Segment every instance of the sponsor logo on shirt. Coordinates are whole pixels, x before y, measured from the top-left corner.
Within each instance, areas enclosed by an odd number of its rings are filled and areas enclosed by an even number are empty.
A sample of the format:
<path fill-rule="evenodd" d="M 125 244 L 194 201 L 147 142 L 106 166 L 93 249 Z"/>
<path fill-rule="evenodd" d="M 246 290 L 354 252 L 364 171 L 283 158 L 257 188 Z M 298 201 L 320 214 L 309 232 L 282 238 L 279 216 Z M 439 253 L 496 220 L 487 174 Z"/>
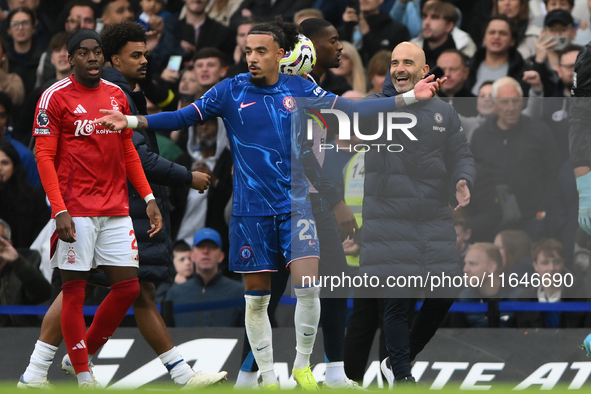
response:
<path fill-rule="evenodd" d="M 36 119 L 38 126 L 43 127 L 45 127 L 49 125 L 50 121 L 48 116 L 45 110 L 43 109 L 41 109 L 38 114 Z"/>
<path fill-rule="evenodd" d="M 95 130 L 95 125 L 88 120 L 81 120 L 79 119 L 74 122 L 76 126 L 75 136 L 90 136 Z"/>
<path fill-rule="evenodd" d="M 313 92 L 313 94 L 319 97 L 324 97 L 326 95 L 326 91 L 325 91 L 320 87 L 316 87 Z"/>
<path fill-rule="evenodd" d="M 87 112 L 84 107 L 81 106 L 83 105 L 78 104 L 77 108 L 72 112 L 79 114 L 83 113 L 87 113 Z"/>
<path fill-rule="evenodd" d="M 257 103 L 255 102 L 251 102 L 246 104 L 243 102 L 241 102 L 240 107 L 240 109 L 243 109 L 255 104 Z"/>
<path fill-rule="evenodd" d="M 438 113 L 435 113 L 434 116 L 434 121 L 435 119 L 436 123 L 441 124 L 443 122 L 443 118 L 442 114 Z"/>
<path fill-rule="evenodd" d="M 101 134 L 114 134 L 112 133 L 120 134 L 122 130 L 111 130 L 101 126 L 100 124 L 94 124 L 89 120 L 83 120 L 79 119 L 74 122 L 76 127 L 75 134 L 76 137 L 85 136 L 89 136 L 94 133 L 98 135 Z"/>

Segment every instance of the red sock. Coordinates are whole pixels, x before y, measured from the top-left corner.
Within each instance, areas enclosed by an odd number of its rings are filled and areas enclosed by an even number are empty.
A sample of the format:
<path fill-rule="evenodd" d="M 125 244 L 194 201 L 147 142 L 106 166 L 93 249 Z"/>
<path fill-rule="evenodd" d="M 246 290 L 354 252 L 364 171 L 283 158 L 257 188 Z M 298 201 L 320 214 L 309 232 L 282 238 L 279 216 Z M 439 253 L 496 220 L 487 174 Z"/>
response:
<path fill-rule="evenodd" d="M 93 321 L 87 333 L 87 338 L 88 354 L 94 355 L 103 344 L 107 342 L 108 338 L 112 335 L 139 294 L 140 289 L 138 279 L 126 280 L 113 284 L 109 293 L 100 305 L 96 313 Z"/>
<path fill-rule="evenodd" d="M 86 338 L 86 326 L 83 314 L 83 309 L 85 294 L 86 280 L 73 280 L 67 282 L 62 285 L 63 296 L 61 318 L 62 333 L 70 359 L 76 373 L 85 372 L 89 371 L 88 364 L 88 356 Z"/>

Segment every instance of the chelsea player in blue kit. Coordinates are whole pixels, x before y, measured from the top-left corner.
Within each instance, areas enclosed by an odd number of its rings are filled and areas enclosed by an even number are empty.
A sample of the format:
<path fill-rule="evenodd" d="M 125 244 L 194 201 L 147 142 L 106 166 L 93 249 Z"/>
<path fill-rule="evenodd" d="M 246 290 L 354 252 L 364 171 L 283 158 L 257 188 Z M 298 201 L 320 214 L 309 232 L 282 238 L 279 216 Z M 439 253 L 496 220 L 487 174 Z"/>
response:
<path fill-rule="evenodd" d="M 332 107 L 347 113 L 358 112 L 362 117 L 381 112 L 386 112 L 416 102 L 416 98 L 429 98 L 435 94 L 441 82 L 430 82 L 432 78 L 419 82 L 413 91 L 394 97 L 377 101 L 353 103 L 337 96 L 298 76 L 290 77 L 278 72 L 279 63 L 285 52 L 293 48 L 298 39 L 296 26 L 277 21 L 254 26 L 247 37 L 246 57 L 250 72 L 218 83 L 193 104 L 180 110 L 145 116 L 126 116 L 117 111 L 100 110 L 107 115 L 95 121 L 115 130 L 126 128 L 178 129 L 215 117 L 222 117 L 226 127 L 234 163 L 234 192 L 230 230 L 230 247 L 229 260 L 230 270 L 244 274 L 246 308 L 245 315 L 246 332 L 263 380 L 263 387 L 277 388 L 277 381 L 273 368 L 272 333 L 267 311 L 271 286 L 271 273 L 277 270 L 277 264 L 284 260 L 290 269 L 297 301 L 294 317 L 296 336 L 296 355 L 293 372 L 294 379 L 306 390 L 319 390 L 309 366 L 320 314 L 319 288 L 303 281 L 304 277 L 318 277 L 319 248 L 308 193 L 308 185 L 299 156 L 303 136 L 291 132 L 291 115 L 297 108 L 296 97 L 316 97 L 330 99 Z"/>

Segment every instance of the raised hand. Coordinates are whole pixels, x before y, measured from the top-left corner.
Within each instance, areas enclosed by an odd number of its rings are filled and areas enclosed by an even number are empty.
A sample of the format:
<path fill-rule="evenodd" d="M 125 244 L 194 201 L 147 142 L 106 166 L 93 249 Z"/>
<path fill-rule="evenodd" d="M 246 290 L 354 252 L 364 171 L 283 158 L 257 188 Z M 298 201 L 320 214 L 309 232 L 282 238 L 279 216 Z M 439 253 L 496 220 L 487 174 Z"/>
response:
<path fill-rule="evenodd" d="M 523 81 L 527 83 L 531 86 L 531 88 L 538 92 L 543 91 L 543 85 L 541 79 L 541 78 L 538 72 L 534 70 L 528 70 L 530 71 L 525 71 L 523 77 Z"/>
<path fill-rule="evenodd" d="M 8 240 L 2 237 L 0 237 L 0 262 L 5 261 L 9 263 L 14 262 L 18 257 L 18 253 L 16 250 Z"/>
<path fill-rule="evenodd" d="M 423 99 L 427 99 L 433 97 L 437 93 L 441 86 L 447 79 L 447 77 L 435 80 L 435 75 L 430 75 L 425 78 L 420 80 L 414 87 L 414 93 L 417 100 Z"/>

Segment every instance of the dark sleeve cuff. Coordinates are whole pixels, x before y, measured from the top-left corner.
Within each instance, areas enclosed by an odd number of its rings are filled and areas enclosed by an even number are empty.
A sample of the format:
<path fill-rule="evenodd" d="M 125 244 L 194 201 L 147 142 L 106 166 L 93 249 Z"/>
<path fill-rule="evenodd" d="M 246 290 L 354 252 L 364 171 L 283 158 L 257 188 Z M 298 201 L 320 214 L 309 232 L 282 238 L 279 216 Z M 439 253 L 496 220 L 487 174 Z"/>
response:
<path fill-rule="evenodd" d="M 186 184 L 190 186 L 192 183 L 193 178 L 192 173 L 191 171 L 187 170 L 186 180 Z"/>

